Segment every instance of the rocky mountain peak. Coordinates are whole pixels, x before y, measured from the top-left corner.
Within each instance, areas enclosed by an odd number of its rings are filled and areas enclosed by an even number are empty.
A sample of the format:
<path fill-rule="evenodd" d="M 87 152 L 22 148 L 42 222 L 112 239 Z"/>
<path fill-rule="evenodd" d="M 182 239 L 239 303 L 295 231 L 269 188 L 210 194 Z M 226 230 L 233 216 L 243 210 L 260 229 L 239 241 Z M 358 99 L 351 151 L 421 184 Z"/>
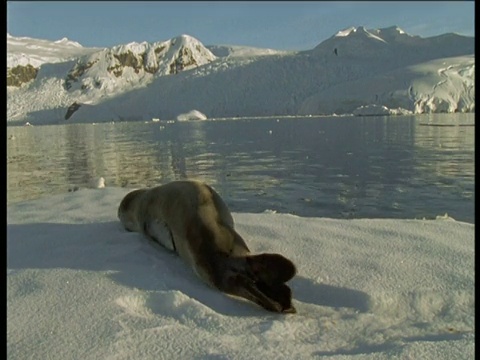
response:
<path fill-rule="evenodd" d="M 198 40 L 188 35 L 182 35 L 165 41 L 150 43 L 146 42 L 138 43 L 134 42 L 105 49 L 79 59 L 78 61 L 68 73 L 65 82 L 65 89 L 70 90 L 82 89 L 80 90 L 104 89 L 109 87 L 109 83 L 116 83 L 118 78 L 123 78 L 131 84 L 135 83 L 148 76 L 159 76 L 176 74 L 208 63 L 217 58 Z"/>

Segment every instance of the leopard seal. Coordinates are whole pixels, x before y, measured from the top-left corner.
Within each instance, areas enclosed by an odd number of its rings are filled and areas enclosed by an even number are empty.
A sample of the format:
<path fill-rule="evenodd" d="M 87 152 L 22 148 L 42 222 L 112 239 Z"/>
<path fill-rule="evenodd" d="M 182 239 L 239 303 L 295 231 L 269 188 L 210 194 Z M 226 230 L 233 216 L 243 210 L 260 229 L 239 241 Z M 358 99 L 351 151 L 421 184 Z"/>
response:
<path fill-rule="evenodd" d="M 235 230 L 233 218 L 227 206 L 219 195 L 211 186 L 196 180 L 178 180 L 159 186 L 134 190 L 128 193 L 122 200 L 118 209 L 118 217 L 126 230 L 141 233 L 149 239 L 178 254 L 204 282 L 226 294 L 237 296 L 251 301 L 270 311 L 281 313 L 296 313 L 291 301 L 292 295 L 291 290 L 285 283 L 296 274 L 296 267 L 290 260 L 279 254 L 268 253 L 252 254 L 244 240 Z"/>

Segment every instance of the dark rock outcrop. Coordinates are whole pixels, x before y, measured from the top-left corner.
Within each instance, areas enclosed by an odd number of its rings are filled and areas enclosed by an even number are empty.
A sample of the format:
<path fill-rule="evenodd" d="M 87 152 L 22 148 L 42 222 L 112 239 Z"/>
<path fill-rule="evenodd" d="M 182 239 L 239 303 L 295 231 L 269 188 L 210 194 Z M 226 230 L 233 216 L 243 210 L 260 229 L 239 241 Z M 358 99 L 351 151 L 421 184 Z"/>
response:
<path fill-rule="evenodd" d="M 19 87 L 23 84 L 35 79 L 39 70 L 28 63 L 26 66 L 19 65 L 12 68 L 7 68 L 7 86 L 12 86 Z"/>
<path fill-rule="evenodd" d="M 69 71 L 65 80 L 64 86 L 66 90 L 70 89 L 72 85 L 72 82 L 76 82 L 86 71 L 87 70 L 93 66 L 97 61 L 90 62 L 84 63 L 80 61 Z"/>
<path fill-rule="evenodd" d="M 76 102 L 73 103 L 73 104 L 69 106 L 65 115 L 65 120 L 67 120 L 80 108 L 81 104 L 79 104 Z"/>

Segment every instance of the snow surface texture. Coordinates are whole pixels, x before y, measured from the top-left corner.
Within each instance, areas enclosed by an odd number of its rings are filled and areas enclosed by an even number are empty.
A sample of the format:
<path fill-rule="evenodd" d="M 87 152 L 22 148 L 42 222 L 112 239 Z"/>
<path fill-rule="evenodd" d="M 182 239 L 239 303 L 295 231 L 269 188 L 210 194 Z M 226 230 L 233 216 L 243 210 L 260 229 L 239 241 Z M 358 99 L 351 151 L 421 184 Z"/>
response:
<path fill-rule="evenodd" d="M 36 78 L 19 87 L 7 86 L 7 121 L 11 124 L 22 124 L 28 121 L 33 124 L 64 123 L 67 110 L 74 103 L 80 105 L 67 122 L 90 122 L 162 119 L 174 119 L 180 114 L 196 109 L 210 118 L 283 115 L 318 115 L 362 113 L 368 107 L 367 114 L 395 114 L 441 112 L 475 112 L 475 75 L 474 38 L 451 34 L 425 38 L 410 35 L 394 25 L 388 28 L 368 30 L 362 27 L 346 29 L 337 33 L 311 50 L 299 52 L 288 52 L 237 46 L 204 46 L 199 40 L 187 35 L 156 43 L 132 43 L 101 50 L 69 46 L 66 54 L 66 44 L 29 39 L 28 44 L 7 34 L 7 68 L 28 63 L 39 67 Z M 71 49 L 83 49 L 84 53 L 71 60 Z M 47 58 L 36 52 L 40 45 L 49 49 Z M 58 59 L 51 60 L 52 53 L 58 55 Z"/>
<path fill-rule="evenodd" d="M 294 54 L 294 51 L 287 51 L 270 49 L 253 47 L 233 45 L 209 45 L 211 46 L 206 46 L 215 56 L 220 57 L 255 57 L 269 55 L 279 55 Z"/>
<path fill-rule="evenodd" d="M 278 252 L 292 259 L 298 267 L 298 275 L 290 281 L 298 314 L 286 315 L 272 314 L 249 302 L 229 297 L 207 286 L 174 254 L 153 246 L 138 234 L 125 232 L 116 218 L 117 207 L 128 189 L 107 187 L 100 189 L 87 189 L 9 206 L 7 223 L 7 359 L 72 359 L 311 359 L 474 359 L 474 225 L 439 216 L 437 220 L 395 220 L 381 219 L 338 220 L 323 218 L 304 218 L 270 211 L 261 214 L 233 213 L 236 227 L 254 252 Z"/>

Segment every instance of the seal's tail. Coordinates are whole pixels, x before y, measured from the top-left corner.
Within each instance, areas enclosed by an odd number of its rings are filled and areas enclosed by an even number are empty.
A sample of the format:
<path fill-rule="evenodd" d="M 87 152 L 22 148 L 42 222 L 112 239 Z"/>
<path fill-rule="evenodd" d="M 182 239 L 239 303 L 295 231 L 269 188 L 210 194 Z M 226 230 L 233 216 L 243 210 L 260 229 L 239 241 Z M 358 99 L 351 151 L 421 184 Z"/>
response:
<path fill-rule="evenodd" d="M 296 272 L 296 268 L 292 261 L 279 254 L 267 253 L 252 255 L 247 256 L 247 272 L 255 279 L 269 285 L 285 283 L 295 276 Z"/>
<path fill-rule="evenodd" d="M 270 311 L 285 313 L 295 313 L 296 311 L 292 303 L 292 294 L 291 289 L 284 283 L 293 277 L 296 273 L 296 267 L 290 260 L 278 254 L 266 254 L 248 255 L 246 257 L 234 258 L 229 259 L 227 267 L 220 289 L 230 294 L 242 297 L 252 301 Z"/>

